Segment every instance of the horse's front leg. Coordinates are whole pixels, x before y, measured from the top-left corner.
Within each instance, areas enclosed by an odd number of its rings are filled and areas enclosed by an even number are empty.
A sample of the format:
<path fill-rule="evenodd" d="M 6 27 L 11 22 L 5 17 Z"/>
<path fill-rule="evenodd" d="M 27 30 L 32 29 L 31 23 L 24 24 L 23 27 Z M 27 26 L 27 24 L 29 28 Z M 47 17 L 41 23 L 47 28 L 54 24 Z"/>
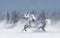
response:
<path fill-rule="evenodd" d="M 27 30 L 26 24 L 24 27 L 25 32 L 26 30 L 27 32 L 26 28 Z"/>
<path fill-rule="evenodd" d="M 27 25 L 24 25 L 24 27 L 22 31 L 20 32 L 27 31 Z"/>

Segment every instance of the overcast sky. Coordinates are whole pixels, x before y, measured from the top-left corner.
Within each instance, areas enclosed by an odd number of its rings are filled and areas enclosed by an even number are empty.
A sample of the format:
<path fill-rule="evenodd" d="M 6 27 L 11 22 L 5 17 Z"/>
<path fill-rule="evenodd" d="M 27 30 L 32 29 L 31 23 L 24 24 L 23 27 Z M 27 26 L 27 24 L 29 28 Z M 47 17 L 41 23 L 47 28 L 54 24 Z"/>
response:
<path fill-rule="evenodd" d="M 0 12 L 5 12 L 15 10 L 13 9 L 20 11 L 18 10 L 23 10 L 28 9 L 26 10 L 30 9 L 37 10 L 42 10 L 43 9 L 51 11 L 60 10 L 60 0 L 0 0 Z"/>

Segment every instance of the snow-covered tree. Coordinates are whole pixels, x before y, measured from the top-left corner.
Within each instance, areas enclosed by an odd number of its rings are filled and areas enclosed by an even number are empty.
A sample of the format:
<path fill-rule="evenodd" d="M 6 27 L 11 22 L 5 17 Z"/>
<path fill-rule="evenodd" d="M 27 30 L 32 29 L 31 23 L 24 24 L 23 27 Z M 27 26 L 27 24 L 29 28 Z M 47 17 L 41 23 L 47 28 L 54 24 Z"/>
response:
<path fill-rule="evenodd" d="M 10 15 L 7 11 L 7 15 L 6 18 L 7 16 L 7 21 L 11 20 L 10 19 Z"/>
<path fill-rule="evenodd" d="M 39 14 L 38 19 L 39 20 L 45 20 L 46 19 L 45 12 L 44 10 Z"/>
<path fill-rule="evenodd" d="M 14 11 L 12 11 L 12 19 L 13 23 L 14 23 L 18 22 L 18 18 L 19 18 L 17 13 L 14 9 Z"/>

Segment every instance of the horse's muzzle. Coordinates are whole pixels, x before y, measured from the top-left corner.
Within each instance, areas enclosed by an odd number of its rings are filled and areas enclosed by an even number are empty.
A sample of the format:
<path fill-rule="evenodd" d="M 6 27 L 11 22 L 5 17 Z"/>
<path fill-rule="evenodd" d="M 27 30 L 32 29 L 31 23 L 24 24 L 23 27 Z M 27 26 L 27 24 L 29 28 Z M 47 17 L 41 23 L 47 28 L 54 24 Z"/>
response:
<path fill-rule="evenodd" d="M 25 19 L 25 17 L 22 18 Z"/>

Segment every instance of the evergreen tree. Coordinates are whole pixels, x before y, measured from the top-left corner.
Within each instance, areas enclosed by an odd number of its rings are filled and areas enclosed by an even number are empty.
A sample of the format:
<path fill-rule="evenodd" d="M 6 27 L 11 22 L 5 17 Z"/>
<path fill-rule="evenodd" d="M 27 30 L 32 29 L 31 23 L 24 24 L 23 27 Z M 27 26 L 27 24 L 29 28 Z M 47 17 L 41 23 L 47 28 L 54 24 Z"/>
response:
<path fill-rule="evenodd" d="M 15 10 L 13 11 L 12 12 L 12 19 L 13 23 L 16 23 L 18 20 L 18 16 Z"/>

